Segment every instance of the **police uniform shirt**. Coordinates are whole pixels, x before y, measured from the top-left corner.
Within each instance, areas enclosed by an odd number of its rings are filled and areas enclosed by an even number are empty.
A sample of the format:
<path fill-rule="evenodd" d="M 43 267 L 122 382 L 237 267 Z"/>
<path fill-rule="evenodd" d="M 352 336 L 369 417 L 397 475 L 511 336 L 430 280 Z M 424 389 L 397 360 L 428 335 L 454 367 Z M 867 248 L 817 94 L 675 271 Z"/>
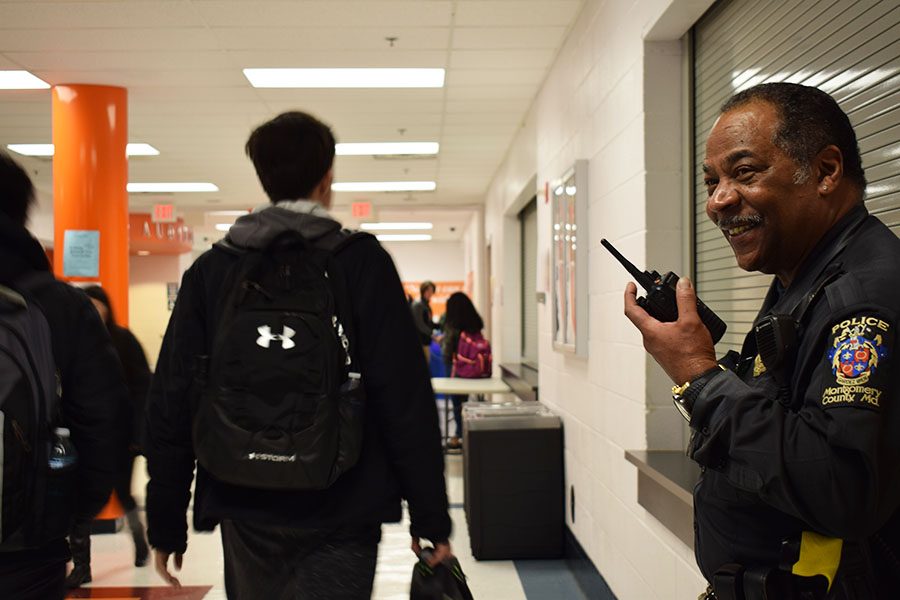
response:
<path fill-rule="evenodd" d="M 701 465 L 702 476 L 694 491 L 695 551 L 699 566 L 708 580 L 725 563 L 777 568 L 783 560 L 782 540 L 800 538 L 804 531 L 825 538 L 863 540 L 878 530 L 900 504 L 900 405 L 900 367 L 895 340 L 900 306 L 900 240 L 861 205 L 842 219 L 820 242 L 789 287 L 781 291 L 774 283 L 757 320 L 771 313 L 789 313 L 830 273 L 834 276 L 810 306 L 800 325 L 796 358 L 787 381 L 782 387 L 758 356 L 751 330 L 738 368 L 714 375 L 695 401 L 691 422 L 693 433 L 688 455 Z"/>

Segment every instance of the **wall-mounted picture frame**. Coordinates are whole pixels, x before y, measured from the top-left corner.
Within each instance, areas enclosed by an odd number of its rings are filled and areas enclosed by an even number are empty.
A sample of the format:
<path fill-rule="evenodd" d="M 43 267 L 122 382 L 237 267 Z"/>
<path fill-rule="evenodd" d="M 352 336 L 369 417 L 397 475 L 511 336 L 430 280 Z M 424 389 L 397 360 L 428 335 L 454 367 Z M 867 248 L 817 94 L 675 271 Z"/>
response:
<path fill-rule="evenodd" d="M 589 240 L 588 223 L 588 160 L 579 160 L 557 180 L 551 183 L 551 246 L 552 250 L 551 265 L 551 308 L 552 338 L 554 350 L 586 358 L 588 351 L 588 275 Z"/>

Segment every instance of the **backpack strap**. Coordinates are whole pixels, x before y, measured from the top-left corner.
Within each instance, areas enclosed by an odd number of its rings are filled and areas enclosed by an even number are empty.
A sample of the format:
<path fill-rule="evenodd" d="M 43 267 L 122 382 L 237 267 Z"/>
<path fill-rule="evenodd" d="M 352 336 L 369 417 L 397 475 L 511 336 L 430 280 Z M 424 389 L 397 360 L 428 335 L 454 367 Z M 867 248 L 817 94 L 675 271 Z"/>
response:
<path fill-rule="evenodd" d="M 338 254 L 354 243 L 367 239 L 377 239 L 372 234 L 362 231 L 346 229 L 342 229 L 322 237 L 314 242 L 314 246 L 331 251 L 334 255 Z"/>
<path fill-rule="evenodd" d="M 55 277 L 50 271 L 36 270 L 30 270 L 18 276 L 6 286 L 14 290 L 27 298 L 31 297 L 38 291 L 57 281 Z"/>

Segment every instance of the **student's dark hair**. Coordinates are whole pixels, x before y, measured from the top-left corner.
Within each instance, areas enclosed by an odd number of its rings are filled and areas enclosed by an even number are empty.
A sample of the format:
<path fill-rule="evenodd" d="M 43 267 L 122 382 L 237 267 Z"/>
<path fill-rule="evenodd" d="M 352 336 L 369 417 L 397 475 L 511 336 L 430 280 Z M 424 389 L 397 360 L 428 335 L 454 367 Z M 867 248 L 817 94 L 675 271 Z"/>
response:
<path fill-rule="evenodd" d="M 335 138 L 329 127 L 311 115 L 303 112 L 293 111 L 281 114 L 256 128 L 247 141 L 245 151 L 252 161 L 264 190 L 272 202 L 307 198 L 333 165 L 335 153 Z"/>
<path fill-rule="evenodd" d="M 436 291 L 436 287 L 434 283 L 430 280 L 426 280 L 421 283 L 420 288 L 420 296 L 424 296 L 425 290 L 431 289 L 433 293 Z"/>
<path fill-rule="evenodd" d="M 844 175 L 857 186 L 862 194 L 866 187 L 866 180 L 856 136 L 848 117 L 832 97 L 818 88 L 791 83 L 778 82 L 760 84 L 735 94 L 721 107 L 721 114 L 754 101 L 766 101 L 779 112 L 780 122 L 772 142 L 806 170 L 817 154 L 828 145 L 836 145 L 842 154 Z"/>
<path fill-rule="evenodd" d="M 0 151 L 0 211 L 16 223 L 24 226 L 30 209 L 35 200 L 35 190 L 32 182 L 25 170 L 5 152 Z"/>
<path fill-rule="evenodd" d="M 445 327 L 453 330 L 469 332 L 480 332 L 484 327 L 484 323 L 482 318 L 477 311 L 469 297 L 464 292 L 455 292 L 448 299 L 446 305 L 446 314 Z"/>
<path fill-rule="evenodd" d="M 107 310 L 107 317 L 105 325 L 110 328 L 115 321 L 112 306 L 105 290 L 100 285 L 91 285 L 83 288 L 84 293 L 91 298 L 97 300 L 106 306 Z"/>

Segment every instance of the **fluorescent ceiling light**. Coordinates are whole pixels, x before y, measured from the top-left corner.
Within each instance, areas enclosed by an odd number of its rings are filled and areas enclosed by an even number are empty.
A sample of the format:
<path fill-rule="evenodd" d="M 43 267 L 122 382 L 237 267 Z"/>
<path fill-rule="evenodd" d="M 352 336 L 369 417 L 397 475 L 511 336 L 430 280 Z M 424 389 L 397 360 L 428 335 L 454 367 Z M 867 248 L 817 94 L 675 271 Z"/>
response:
<path fill-rule="evenodd" d="M 227 223 L 219 223 L 214 226 L 216 230 L 225 232 L 229 231 L 233 224 Z"/>
<path fill-rule="evenodd" d="M 260 88 L 441 88 L 444 84 L 445 70 L 441 68 L 246 68 L 243 73 L 253 87 Z"/>
<path fill-rule="evenodd" d="M 364 230 L 429 230 L 433 229 L 433 224 L 429 222 L 384 222 L 380 223 L 362 223 L 360 227 Z"/>
<path fill-rule="evenodd" d="M 432 236 L 427 234 L 380 234 L 375 237 L 380 241 L 432 241 Z"/>
<path fill-rule="evenodd" d="M 10 144 L 6 147 L 16 153 L 27 156 L 49 157 L 54 155 L 55 149 L 53 144 Z M 126 147 L 126 156 L 155 156 L 161 154 L 158 150 L 149 144 L 143 143 L 128 143 Z"/>
<path fill-rule="evenodd" d="M 181 192 L 216 192 L 220 190 L 216 185 L 206 182 L 149 182 L 145 183 L 127 183 L 127 191 L 130 193 L 158 193 Z"/>
<path fill-rule="evenodd" d="M 142 250 L 137 251 L 137 253 L 138 256 L 147 256 L 151 254 L 150 251 Z"/>
<path fill-rule="evenodd" d="M 366 156 L 385 155 L 431 155 L 439 153 L 439 143 L 433 142 L 394 142 L 392 143 L 340 143 L 336 144 L 336 154 L 340 156 L 358 156 L 362 155 Z"/>
<path fill-rule="evenodd" d="M 143 143 L 128 143 L 126 147 L 126 156 L 156 156 L 160 154 L 159 150 L 149 144 Z"/>
<path fill-rule="evenodd" d="M 54 144 L 8 144 L 7 148 L 12 151 L 22 155 L 29 156 L 48 157 L 54 154 Z"/>
<path fill-rule="evenodd" d="M 0 70 L 0 89 L 48 89 L 52 86 L 46 82 L 40 79 L 29 72 L 24 70 Z"/>
<path fill-rule="evenodd" d="M 353 182 L 335 183 L 331 186 L 333 191 L 344 192 L 391 192 L 414 191 L 433 191 L 437 188 L 435 181 L 382 181 L 380 182 Z"/>
<path fill-rule="evenodd" d="M 209 211 L 207 214 L 211 216 L 229 216 L 238 217 L 243 216 L 249 214 L 249 210 L 220 210 L 218 211 Z"/>

